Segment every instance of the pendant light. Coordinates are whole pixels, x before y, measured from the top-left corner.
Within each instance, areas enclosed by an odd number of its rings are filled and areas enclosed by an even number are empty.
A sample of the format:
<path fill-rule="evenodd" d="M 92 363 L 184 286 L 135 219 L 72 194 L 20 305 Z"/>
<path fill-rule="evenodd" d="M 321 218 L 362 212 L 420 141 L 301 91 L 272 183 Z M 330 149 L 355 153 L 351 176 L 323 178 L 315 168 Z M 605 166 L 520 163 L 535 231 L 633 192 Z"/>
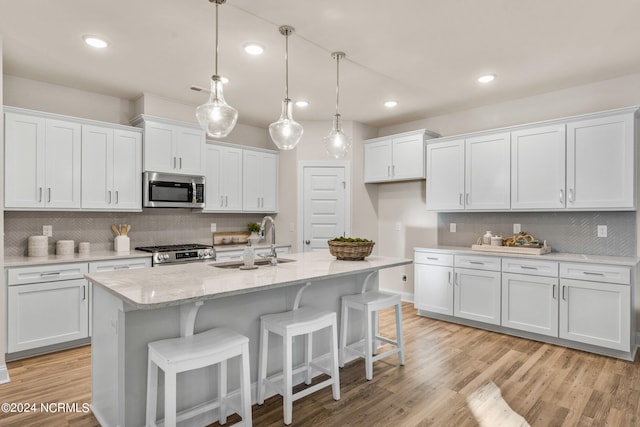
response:
<path fill-rule="evenodd" d="M 295 31 L 293 27 L 287 25 L 279 26 L 279 32 L 285 36 L 285 97 L 282 103 L 282 108 L 279 120 L 270 124 L 269 129 L 270 136 L 277 147 L 281 150 L 292 150 L 298 143 L 303 133 L 303 127 L 292 118 L 292 103 L 288 95 L 288 36 Z"/>
<path fill-rule="evenodd" d="M 342 128 L 341 117 L 339 113 L 339 62 L 347 55 L 343 52 L 332 52 L 332 58 L 336 59 L 337 70 L 336 97 L 336 113 L 334 116 L 332 129 L 328 135 L 323 138 L 323 143 L 328 153 L 335 158 L 344 158 L 350 150 L 352 139 L 344 133 Z"/>
<path fill-rule="evenodd" d="M 211 78 L 211 88 L 209 100 L 196 108 L 196 117 L 202 128 L 206 131 L 209 136 L 216 138 L 226 137 L 233 129 L 237 121 L 238 113 L 236 109 L 228 105 L 224 100 L 222 79 L 218 74 L 218 8 L 220 4 L 224 4 L 227 0 L 208 0 L 212 3 L 215 3 L 216 7 L 215 53 L 215 70 L 214 74 Z"/>

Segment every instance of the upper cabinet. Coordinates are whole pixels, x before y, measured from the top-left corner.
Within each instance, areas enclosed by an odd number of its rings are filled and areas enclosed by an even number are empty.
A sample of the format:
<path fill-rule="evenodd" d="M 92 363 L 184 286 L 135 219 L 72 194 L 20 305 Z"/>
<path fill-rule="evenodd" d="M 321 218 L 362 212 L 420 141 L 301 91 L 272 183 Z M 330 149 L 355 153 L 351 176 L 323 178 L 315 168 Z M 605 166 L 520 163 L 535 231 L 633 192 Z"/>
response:
<path fill-rule="evenodd" d="M 142 206 L 141 190 L 142 164 L 142 131 L 135 129 L 131 130 L 89 125 L 82 125 L 82 209 L 140 211 Z"/>
<path fill-rule="evenodd" d="M 254 150 L 245 150 L 243 154 L 243 210 L 255 212 L 277 212 L 278 208 L 278 155 L 274 153 Z"/>
<path fill-rule="evenodd" d="M 143 171 L 149 171 L 197 175 L 202 175 L 204 171 L 203 162 L 203 152 L 205 141 L 205 133 L 198 125 L 145 115 L 140 115 L 132 120 L 132 124 L 143 127 L 144 131 L 144 161 Z"/>
<path fill-rule="evenodd" d="M 424 140 L 439 136 L 423 129 L 415 131 L 368 140 L 364 142 L 364 183 L 373 183 L 420 179 L 425 179 L 425 169 Z"/>
<path fill-rule="evenodd" d="M 220 142 L 206 142 L 204 152 L 204 157 L 206 184 L 205 212 L 248 212 L 273 213 L 278 211 L 278 172 L 279 154 L 273 151 L 253 148 Z"/>
<path fill-rule="evenodd" d="M 635 188 L 636 170 L 635 131 L 638 109 L 634 107 L 504 129 L 499 132 L 484 132 L 430 141 L 427 145 L 427 209 L 439 211 L 470 210 L 496 211 L 501 210 L 551 211 L 566 210 L 636 210 Z M 462 164 L 464 164 L 464 187 L 460 184 Z M 464 155 L 464 163 L 459 159 Z"/>
<path fill-rule="evenodd" d="M 31 209 L 72 210 L 81 208 L 81 124 L 44 116 L 19 113 L 5 107 L 5 208 L 9 210 Z"/>

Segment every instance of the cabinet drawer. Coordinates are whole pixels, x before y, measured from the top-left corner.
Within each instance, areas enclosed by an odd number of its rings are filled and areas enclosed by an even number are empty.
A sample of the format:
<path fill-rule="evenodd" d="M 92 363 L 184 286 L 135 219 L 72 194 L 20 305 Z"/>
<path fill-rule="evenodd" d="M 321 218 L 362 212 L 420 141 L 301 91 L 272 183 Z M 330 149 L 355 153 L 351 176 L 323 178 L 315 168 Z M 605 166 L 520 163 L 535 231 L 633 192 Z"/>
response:
<path fill-rule="evenodd" d="M 424 264 L 434 265 L 449 266 L 453 266 L 453 260 L 454 256 L 450 254 L 446 254 L 414 251 L 414 259 L 415 263 Z"/>
<path fill-rule="evenodd" d="M 131 269 L 146 268 L 151 267 L 151 258 L 145 258 L 122 259 L 118 260 L 112 260 L 98 261 L 89 263 L 89 270 L 91 273 L 98 272 L 112 271 L 116 270 L 127 269 Z"/>
<path fill-rule="evenodd" d="M 7 269 L 7 282 L 8 286 L 32 283 L 37 283 L 77 279 L 82 279 L 88 272 L 88 263 L 72 263 L 68 264 L 42 265 L 30 267 L 10 268 Z"/>
<path fill-rule="evenodd" d="M 614 283 L 628 285 L 630 284 L 630 268 L 622 266 L 601 265 L 573 263 L 560 263 L 560 277 L 565 278 L 602 282 Z"/>
<path fill-rule="evenodd" d="M 558 277 L 558 263 L 550 261 L 543 261 L 523 259 L 502 258 L 502 271 L 509 273 L 523 274 L 539 276 Z"/>
<path fill-rule="evenodd" d="M 497 257 L 488 257 L 468 255 L 455 255 L 455 268 L 468 268 L 472 269 L 483 270 L 500 271 L 501 267 L 501 259 Z"/>

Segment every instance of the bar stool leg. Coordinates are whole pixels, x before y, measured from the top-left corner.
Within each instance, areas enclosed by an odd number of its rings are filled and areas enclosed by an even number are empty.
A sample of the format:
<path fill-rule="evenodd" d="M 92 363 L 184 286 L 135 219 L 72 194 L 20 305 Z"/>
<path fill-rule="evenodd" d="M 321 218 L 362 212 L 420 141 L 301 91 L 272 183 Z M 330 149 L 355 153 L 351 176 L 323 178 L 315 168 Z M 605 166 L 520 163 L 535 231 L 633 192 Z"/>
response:
<path fill-rule="evenodd" d="M 158 389 L 157 385 L 158 369 L 157 365 L 149 358 L 148 363 L 147 386 L 146 413 L 146 421 L 145 425 L 148 426 L 155 425 L 157 409 L 157 395 Z"/>
<path fill-rule="evenodd" d="M 252 426 L 251 392 L 249 349 L 248 344 L 244 344 L 242 350 L 241 391 L 241 408 L 243 425 L 248 427 Z"/>
<path fill-rule="evenodd" d="M 337 321 L 335 315 L 332 322 L 331 331 L 332 336 L 331 341 L 330 348 L 332 359 L 332 377 L 333 381 L 332 388 L 333 400 L 340 400 L 340 391 L 339 368 L 338 354 L 337 327 Z"/>
<path fill-rule="evenodd" d="M 346 343 L 347 336 L 348 316 L 349 308 L 345 302 L 343 301 L 341 305 L 341 323 L 340 336 L 339 359 L 339 365 L 342 369 L 345 363 Z"/>
<path fill-rule="evenodd" d="M 177 408 L 176 407 L 176 372 L 172 367 L 168 367 L 165 373 L 165 409 L 164 427 L 176 427 Z"/>
<path fill-rule="evenodd" d="M 223 359 L 218 365 L 218 397 L 220 405 L 219 408 L 219 423 L 223 425 L 227 420 L 227 407 L 226 403 L 227 393 L 227 361 Z"/>
<path fill-rule="evenodd" d="M 404 357 L 404 345 L 402 325 L 402 310 L 401 303 L 396 305 L 396 311 L 395 309 L 396 319 L 396 330 L 397 338 L 396 336 L 397 345 L 399 352 L 398 351 L 399 362 L 400 366 L 405 364 Z"/>
<path fill-rule="evenodd" d="M 284 424 L 290 425 L 292 421 L 292 405 L 293 403 L 292 392 L 292 337 L 287 332 L 283 338 L 284 347 L 283 358 L 283 400 L 284 420 Z"/>
<path fill-rule="evenodd" d="M 259 367 L 257 387 L 257 404 L 261 406 L 264 402 L 265 392 L 265 381 L 267 372 L 268 350 L 269 332 L 266 328 L 263 322 L 261 322 L 261 330 L 259 352 Z"/>
<path fill-rule="evenodd" d="M 313 351 L 313 334 L 309 333 L 304 336 L 305 341 L 306 345 L 305 357 L 306 375 L 305 384 L 309 386 L 312 382 L 312 372 L 311 363 Z"/>
<path fill-rule="evenodd" d="M 371 380 L 373 376 L 373 341 L 374 341 L 372 336 L 373 332 L 372 318 L 372 314 L 370 310 L 364 309 L 364 314 L 366 326 L 365 327 L 365 340 L 364 345 L 365 361 L 366 379 Z"/>

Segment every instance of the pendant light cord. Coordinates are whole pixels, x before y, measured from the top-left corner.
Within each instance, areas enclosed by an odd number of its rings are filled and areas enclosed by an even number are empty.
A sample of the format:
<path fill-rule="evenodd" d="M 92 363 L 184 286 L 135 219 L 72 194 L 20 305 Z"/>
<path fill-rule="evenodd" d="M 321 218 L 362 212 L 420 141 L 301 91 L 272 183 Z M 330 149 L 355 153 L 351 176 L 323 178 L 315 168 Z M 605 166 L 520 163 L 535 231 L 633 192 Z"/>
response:
<path fill-rule="evenodd" d="M 215 32 L 215 54 L 214 73 L 217 77 L 218 73 L 218 56 L 219 52 L 218 37 L 219 28 L 218 11 L 219 3 L 216 2 L 215 26 L 216 27 Z"/>
<path fill-rule="evenodd" d="M 285 37 L 285 99 L 289 99 L 288 92 L 288 80 L 289 82 L 288 73 L 288 39 L 289 35 L 288 31 Z"/>
<path fill-rule="evenodd" d="M 335 53 L 336 61 L 336 115 L 339 115 L 339 63 L 343 53 Z"/>

